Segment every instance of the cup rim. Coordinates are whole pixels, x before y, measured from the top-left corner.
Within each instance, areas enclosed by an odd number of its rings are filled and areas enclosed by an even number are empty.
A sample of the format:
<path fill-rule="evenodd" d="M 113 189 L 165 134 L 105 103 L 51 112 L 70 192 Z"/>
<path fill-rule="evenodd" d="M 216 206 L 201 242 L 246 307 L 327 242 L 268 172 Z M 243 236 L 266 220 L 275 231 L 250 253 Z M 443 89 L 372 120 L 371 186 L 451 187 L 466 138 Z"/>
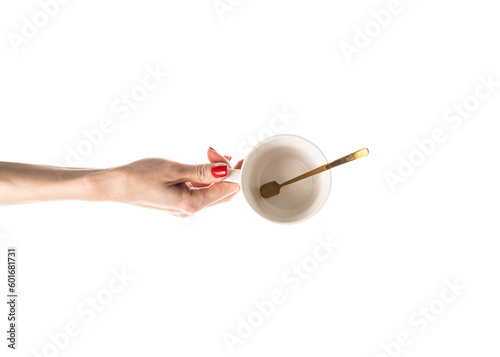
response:
<path fill-rule="evenodd" d="M 331 191 L 332 181 L 332 176 L 330 170 L 329 170 L 323 174 L 329 175 L 329 181 L 328 190 L 324 197 L 323 201 L 318 207 L 312 214 L 294 221 L 281 221 L 272 219 L 261 214 L 254 209 L 250 204 L 248 200 L 247 195 L 243 189 L 244 175 L 241 176 L 241 185 L 245 201 L 250 208 L 257 214 L 268 221 L 279 224 L 283 224 L 286 225 L 299 223 L 307 220 L 311 218 L 321 210 L 327 201 Z M 264 139 L 258 143 L 250 150 L 246 156 L 247 157 L 251 156 L 256 150 L 266 142 L 270 140 L 276 139 L 278 137 L 291 137 L 305 141 L 312 145 L 322 156 L 326 165 L 329 161 L 319 147 L 309 140 L 301 136 L 293 134 L 277 134 Z M 246 162 L 246 158 L 241 168 L 242 172 L 243 172 Z"/>

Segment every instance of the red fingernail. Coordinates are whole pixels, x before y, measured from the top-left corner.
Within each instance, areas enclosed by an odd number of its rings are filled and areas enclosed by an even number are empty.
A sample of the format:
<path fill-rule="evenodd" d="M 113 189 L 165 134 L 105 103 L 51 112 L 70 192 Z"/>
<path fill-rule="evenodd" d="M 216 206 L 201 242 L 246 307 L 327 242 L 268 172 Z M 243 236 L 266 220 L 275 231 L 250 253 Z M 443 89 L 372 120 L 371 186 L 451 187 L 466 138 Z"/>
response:
<path fill-rule="evenodd" d="M 231 161 L 232 157 L 230 156 L 227 157 L 228 161 Z"/>
<path fill-rule="evenodd" d="M 224 177 L 227 176 L 227 165 L 221 165 L 223 166 L 219 166 L 213 167 L 211 171 L 213 176 L 216 178 Z"/>
<path fill-rule="evenodd" d="M 209 149 L 215 151 L 215 149 L 209 146 Z"/>

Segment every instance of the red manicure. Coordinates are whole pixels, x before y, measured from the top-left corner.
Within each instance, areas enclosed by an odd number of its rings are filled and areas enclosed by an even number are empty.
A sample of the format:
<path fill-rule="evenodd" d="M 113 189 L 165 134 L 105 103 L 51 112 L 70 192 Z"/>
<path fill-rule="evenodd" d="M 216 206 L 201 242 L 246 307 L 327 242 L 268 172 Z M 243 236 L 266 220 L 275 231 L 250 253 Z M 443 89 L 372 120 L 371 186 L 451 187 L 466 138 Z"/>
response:
<path fill-rule="evenodd" d="M 219 166 L 213 167 L 211 171 L 213 176 L 216 178 L 224 177 L 227 176 L 227 165 L 221 165 L 223 166 Z"/>

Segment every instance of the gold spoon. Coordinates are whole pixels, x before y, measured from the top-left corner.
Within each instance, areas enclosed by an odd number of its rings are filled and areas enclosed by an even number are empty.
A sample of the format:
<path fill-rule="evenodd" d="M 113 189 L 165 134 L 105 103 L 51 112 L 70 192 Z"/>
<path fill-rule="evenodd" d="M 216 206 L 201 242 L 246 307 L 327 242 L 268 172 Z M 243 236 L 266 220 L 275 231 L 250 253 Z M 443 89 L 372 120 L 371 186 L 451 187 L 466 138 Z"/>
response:
<path fill-rule="evenodd" d="M 275 196 L 279 194 L 282 187 L 312 176 L 335 167 L 366 156 L 369 154 L 369 150 L 366 148 L 357 151 L 334 161 L 325 165 L 319 167 L 283 183 L 279 184 L 275 181 L 269 182 L 265 184 L 260 187 L 260 192 L 263 198 L 269 198 Z"/>

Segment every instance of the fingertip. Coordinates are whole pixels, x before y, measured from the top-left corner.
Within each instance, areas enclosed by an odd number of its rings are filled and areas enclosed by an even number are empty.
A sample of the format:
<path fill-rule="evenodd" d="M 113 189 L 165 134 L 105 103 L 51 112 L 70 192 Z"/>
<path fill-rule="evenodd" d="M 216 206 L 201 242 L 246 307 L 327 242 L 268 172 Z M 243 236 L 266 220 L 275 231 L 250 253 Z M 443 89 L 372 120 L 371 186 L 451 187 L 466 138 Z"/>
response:
<path fill-rule="evenodd" d="M 244 161 L 244 159 L 241 159 L 241 161 L 240 159 L 234 167 L 234 169 L 241 169 L 242 165 Z"/>
<path fill-rule="evenodd" d="M 230 195 L 235 194 L 241 190 L 241 186 L 237 183 L 233 182 L 223 182 L 226 184 L 231 185 L 228 187 L 231 187 L 232 191 L 230 194 Z"/>
<path fill-rule="evenodd" d="M 231 167 L 230 163 L 227 157 L 220 154 L 217 151 L 208 149 L 207 156 L 210 162 L 213 163 L 224 163 L 228 165 L 231 169 Z"/>
<path fill-rule="evenodd" d="M 212 176 L 217 179 L 225 178 L 228 174 L 228 166 L 225 164 L 219 164 L 217 165 L 212 167 L 211 172 Z"/>

